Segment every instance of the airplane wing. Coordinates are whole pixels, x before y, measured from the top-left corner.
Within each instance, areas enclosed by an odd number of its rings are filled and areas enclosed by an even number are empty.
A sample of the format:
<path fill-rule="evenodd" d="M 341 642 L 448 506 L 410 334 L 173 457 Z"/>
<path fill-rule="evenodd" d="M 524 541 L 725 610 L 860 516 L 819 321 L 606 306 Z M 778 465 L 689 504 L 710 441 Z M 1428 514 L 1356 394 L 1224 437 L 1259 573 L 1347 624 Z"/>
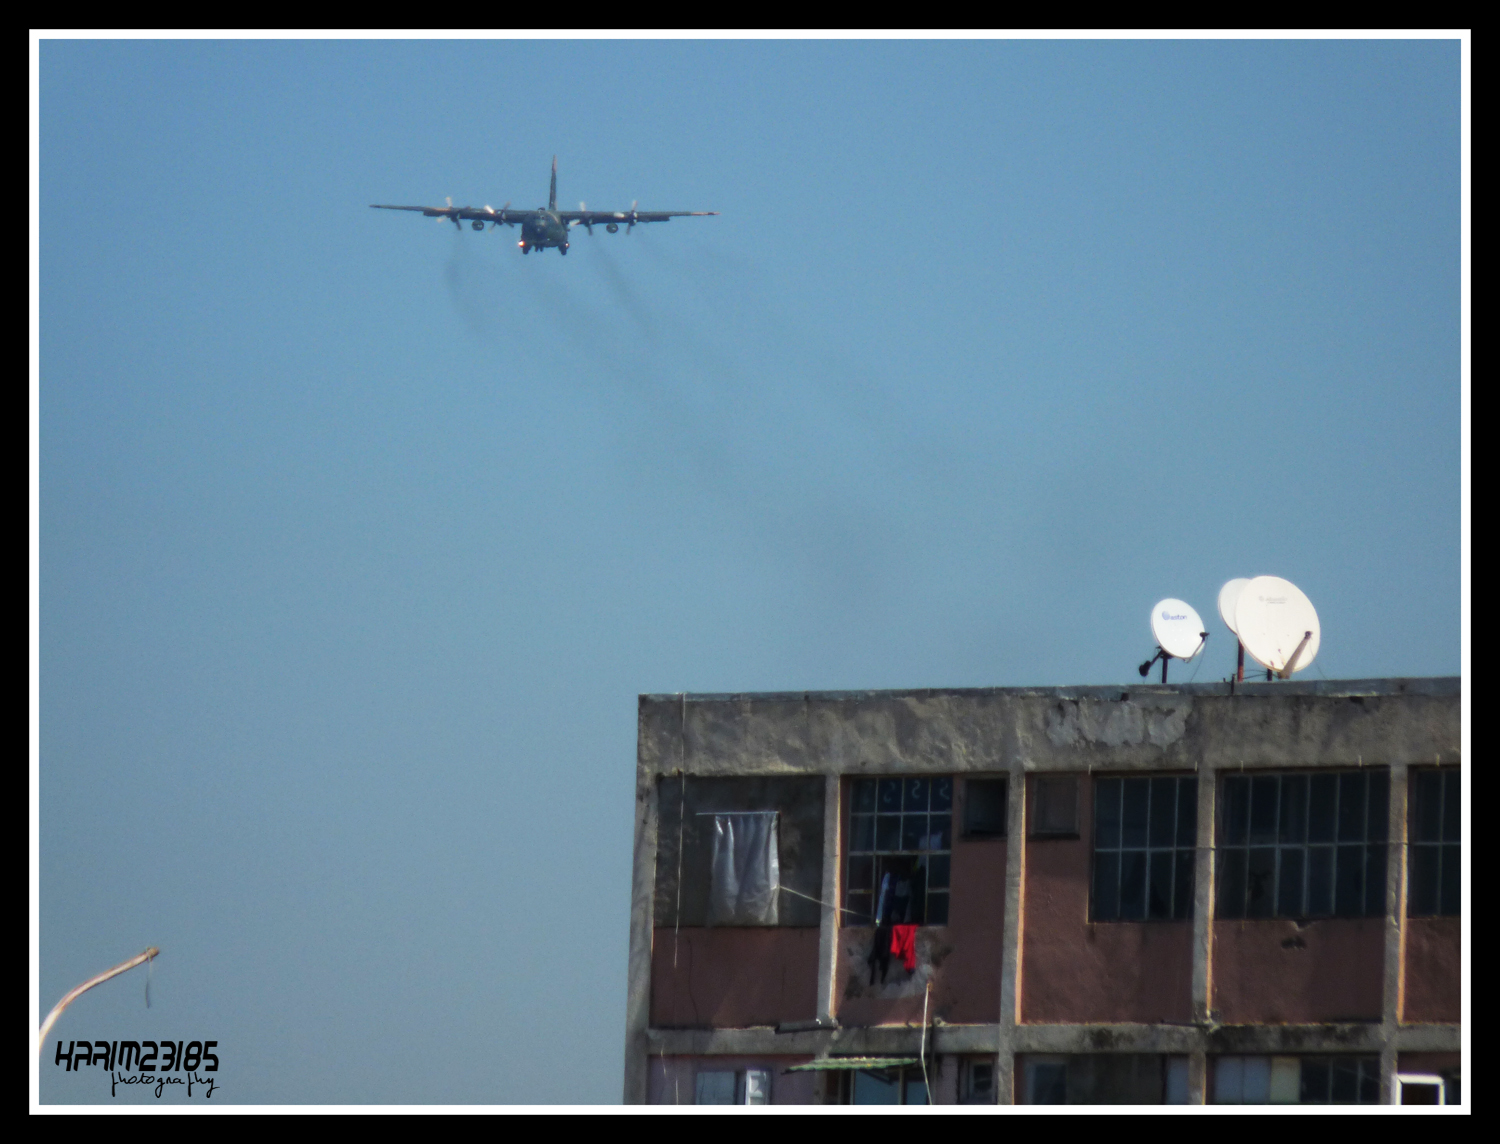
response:
<path fill-rule="evenodd" d="M 371 204 L 371 208 L 422 212 L 423 216 L 445 218 L 456 223 L 460 220 L 473 220 L 512 224 L 523 223 L 536 212 L 530 210 L 496 209 L 485 207 L 443 207 Z"/>
<path fill-rule="evenodd" d="M 591 225 L 606 225 L 610 223 L 623 223 L 627 224 L 666 221 L 674 217 L 696 217 L 717 215 L 721 212 L 698 211 L 656 212 L 656 211 L 556 211 L 557 216 L 566 224 Z"/>

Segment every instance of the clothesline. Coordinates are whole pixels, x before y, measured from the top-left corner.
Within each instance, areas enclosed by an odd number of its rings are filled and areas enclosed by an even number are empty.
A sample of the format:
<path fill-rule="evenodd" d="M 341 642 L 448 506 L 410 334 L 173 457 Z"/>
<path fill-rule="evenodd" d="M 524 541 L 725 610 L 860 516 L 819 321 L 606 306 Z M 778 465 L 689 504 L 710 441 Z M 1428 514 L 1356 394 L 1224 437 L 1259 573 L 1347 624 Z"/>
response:
<path fill-rule="evenodd" d="M 844 913 L 852 914 L 856 916 L 865 917 L 871 916 L 866 913 L 832 905 L 817 898 L 792 889 L 784 885 L 779 885 L 778 889 L 786 893 L 792 894 L 828 908 L 832 908 Z"/>

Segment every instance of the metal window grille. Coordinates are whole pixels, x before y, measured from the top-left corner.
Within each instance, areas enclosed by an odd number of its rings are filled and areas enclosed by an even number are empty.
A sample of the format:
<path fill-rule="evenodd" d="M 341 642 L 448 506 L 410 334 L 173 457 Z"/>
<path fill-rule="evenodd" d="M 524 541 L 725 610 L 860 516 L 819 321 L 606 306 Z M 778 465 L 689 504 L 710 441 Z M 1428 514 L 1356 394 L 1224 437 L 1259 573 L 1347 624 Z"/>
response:
<path fill-rule="evenodd" d="M 1094 859 L 1092 905 L 1094 921 L 1187 919 L 1192 917 L 1197 811 L 1196 777 L 1159 776 L 1098 779 L 1094 788 Z"/>
<path fill-rule="evenodd" d="M 851 913 L 850 924 L 874 924 L 876 900 L 886 875 L 911 887 L 900 917 L 881 920 L 907 924 L 946 925 L 948 920 L 951 856 L 953 777 L 952 776 L 858 779 L 851 784 L 851 811 L 845 887 L 845 906 Z"/>
<path fill-rule="evenodd" d="M 1460 912 L 1460 863 L 1461 821 L 1459 771 L 1455 769 L 1424 769 L 1410 772 L 1411 812 L 1408 821 L 1409 856 L 1407 913 L 1413 916 L 1457 916 Z"/>
<path fill-rule="evenodd" d="M 1221 783 L 1216 843 L 1218 874 L 1215 914 L 1227 918 L 1285 918 L 1382 916 L 1385 909 L 1389 775 L 1384 767 L 1351 771 L 1329 771 L 1226 776 Z"/>

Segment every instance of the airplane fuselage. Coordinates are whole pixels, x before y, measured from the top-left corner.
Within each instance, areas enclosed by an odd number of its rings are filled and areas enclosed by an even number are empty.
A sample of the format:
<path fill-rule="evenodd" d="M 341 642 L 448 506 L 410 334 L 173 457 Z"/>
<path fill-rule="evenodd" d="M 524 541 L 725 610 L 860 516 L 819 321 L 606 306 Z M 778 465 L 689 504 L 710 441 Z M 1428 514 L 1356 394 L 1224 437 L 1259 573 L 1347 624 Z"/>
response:
<path fill-rule="evenodd" d="M 552 210 L 539 208 L 523 222 L 520 244 L 523 253 L 529 253 L 531 248 L 543 249 L 555 247 L 565 254 L 570 244 L 568 225 Z"/>

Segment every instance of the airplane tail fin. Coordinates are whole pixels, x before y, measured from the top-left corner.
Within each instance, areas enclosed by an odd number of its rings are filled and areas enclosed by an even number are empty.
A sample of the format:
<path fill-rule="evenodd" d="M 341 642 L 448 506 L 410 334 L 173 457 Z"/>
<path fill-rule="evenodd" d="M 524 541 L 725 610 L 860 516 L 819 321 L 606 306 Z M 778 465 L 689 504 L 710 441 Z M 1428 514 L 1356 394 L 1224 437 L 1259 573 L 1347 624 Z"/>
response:
<path fill-rule="evenodd" d="M 551 183 L 550 188 L 548 209 L 555 211 L 557 207 L 556 199 L 557 189 L 557 160 L 555 154 L 552 163 Z"/>

